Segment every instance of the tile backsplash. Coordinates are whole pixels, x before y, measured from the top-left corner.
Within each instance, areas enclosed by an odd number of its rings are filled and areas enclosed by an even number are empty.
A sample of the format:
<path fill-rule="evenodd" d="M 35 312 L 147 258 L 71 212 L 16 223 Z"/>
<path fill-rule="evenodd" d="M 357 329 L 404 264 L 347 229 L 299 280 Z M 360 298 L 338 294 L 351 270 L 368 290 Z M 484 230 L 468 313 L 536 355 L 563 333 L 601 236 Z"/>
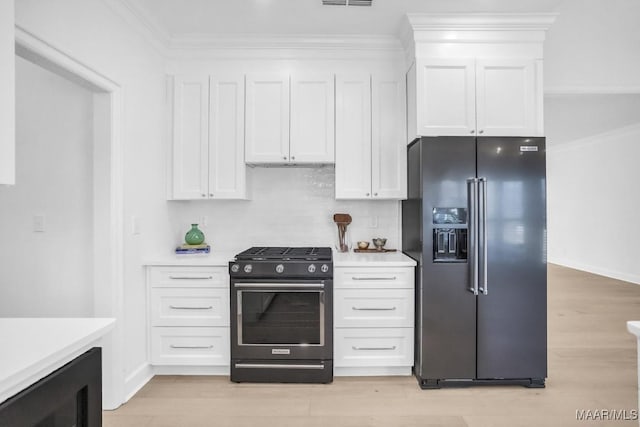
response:
<path fill-rule="evenodd" d="M 250 200 L 169 201 L 169 213 L 176 244 L 183 242 L 185 234 L 193 222 L 199 224 L 213 250 L 228 251 L 240 251 L 252 246 L 334 246 L 337 239 L 337 228 L 333 220 L 334 213 L 348 213 L 354 218 L 349 228 L 352 241 L 370 240 L 375 237 L 384 237 L 388 239 L 386 247 L 399 249 L 400 201 L 335 200 L 335 169 L 331 166 L 315 167 L 256 167 L 247 169 L 247 182 Z"/>

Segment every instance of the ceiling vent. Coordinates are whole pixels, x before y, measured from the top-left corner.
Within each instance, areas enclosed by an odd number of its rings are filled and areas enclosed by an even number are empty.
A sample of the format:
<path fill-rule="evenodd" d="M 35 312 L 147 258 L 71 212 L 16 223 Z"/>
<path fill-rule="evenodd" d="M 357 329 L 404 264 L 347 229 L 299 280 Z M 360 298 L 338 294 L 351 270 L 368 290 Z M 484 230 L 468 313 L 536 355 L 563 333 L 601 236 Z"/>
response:
<path fill-rule="evenodd" d="M 372 4 L 372 0 L 322 0 L 322 4 L 325 5 L 351 6 L 371 6 Z"/>

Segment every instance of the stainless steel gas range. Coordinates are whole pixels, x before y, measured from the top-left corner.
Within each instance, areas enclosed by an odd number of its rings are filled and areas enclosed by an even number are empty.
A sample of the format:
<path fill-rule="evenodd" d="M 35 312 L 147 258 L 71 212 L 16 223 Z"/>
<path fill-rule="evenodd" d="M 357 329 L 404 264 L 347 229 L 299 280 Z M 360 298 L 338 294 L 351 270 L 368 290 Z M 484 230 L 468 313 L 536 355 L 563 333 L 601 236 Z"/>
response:
<path fill-rule="evenodd" d="M 229 265 L 231 289 L 231 380 L 235 382 L 272 382 L 327 383 L 333 380 L 333 266 L 331 249 L 327 247 L 253 247 L 237 255 Z"/>

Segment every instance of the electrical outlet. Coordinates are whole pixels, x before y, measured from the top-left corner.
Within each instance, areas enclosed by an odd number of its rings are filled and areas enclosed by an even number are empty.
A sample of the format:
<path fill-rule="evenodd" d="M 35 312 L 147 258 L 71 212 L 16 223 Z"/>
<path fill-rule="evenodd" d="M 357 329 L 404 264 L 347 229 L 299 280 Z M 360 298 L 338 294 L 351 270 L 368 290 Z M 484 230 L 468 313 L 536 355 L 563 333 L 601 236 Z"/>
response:
<path fill-rule="evenodd" d="M 141 229 L 140 218 L 136 216 L 132 216 L 131 219 L 131 227 L 132 233 L 133 235 L 137 235 L 141 234 Z"/>

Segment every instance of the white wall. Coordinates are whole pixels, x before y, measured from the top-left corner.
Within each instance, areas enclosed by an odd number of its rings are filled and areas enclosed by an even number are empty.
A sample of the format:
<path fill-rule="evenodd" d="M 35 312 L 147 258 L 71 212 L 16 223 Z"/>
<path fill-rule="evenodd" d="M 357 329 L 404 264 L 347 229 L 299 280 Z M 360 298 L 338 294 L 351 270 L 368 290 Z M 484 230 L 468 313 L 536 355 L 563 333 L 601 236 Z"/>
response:
<path fill-rule="evenodd" d="M 547 139 L 548 181 L 548 261 L 634 282 L 640 283 L 637 242 L 640 237 L 640 228 L 632 215 L 640 209 L 640 199 L 631 188 L 639 176 L 637 164 L 640 154 L 638 142 L 640 118 L 640 28 L 637 23 L 640 12 L 640 2 L 633 0 L 564 0 L 560 5 L 558 18 L 548 32 L 545 44 L 545 124 Z"/>
<path fill-rule="evenodd" d="M 544 47 L 545 62 L 544 66 L 545 78 L 544 85 L 547 90 L 560 91 L 585 89 L 590 90 L 613 90 L 622 91 L 631 89 L 640 93 L 640 55 L 638 51 L 640 44 L 640 33 L 638 22 L 640 15 L 640 2 L 636 0 L 564 0 L 557 11 L 559 15 L 548 32 Z"/>
<path fill-rule="evenodd" d="M 354 218 L 349 230 L 353 241 L 370 240 L 375 237 L 387 237 L 387 248 L 399 248 L 399 201 L 335 201 L 335 174 L 333 166 L 319 168 L 282 167 L 278 168 L 248 168 L 248 181 L 251 201 L 197 201 L 193 202 L 175 201 L 168 202 L 172 226 L 172 236 L 176 244 L 182 243 L 191 223 L 201 223 L 205 216 L 207 226 L 200 226 L 213 250 L 237 252 L 253 246 L 335 246 L 337 228 L 333 221 L 333 213 L 348 213 Z"/>
<path fill-rule="evenodd" d="M 640 180 L 638 164 L 640 152 L 640 95 L 578 95 L 546 98 L 545 111 L 547 125 L 548 225 L 548 259 L 552 262 L 640 284 L 640 269 L 638 244 L 640 233 L 637 216 L 640 211 L 640 192 L 635 188 Z"/>
<path fill-rule="evenodd" d="M 124 295 L 116 303 L 124 305 L 124 322 L 116 326 L 125 336 L 124 374 L 127 378 L 147 363 L 146 342 L 145 280 L 143 262 L 145 248 L 168 246 L 171 241 L 167 232 L 170 228 L 166 204 L 165 177 L 166 154 L 165 149 L 164 107 L 165 85 L 162 58 L 138 31 L 133 29 L 120 14 L 117 1 L 105 0 L 22 0 L 16 3 L 16 24 L 27 31 L 111 80 L 121 87 L 123 106 L 116 106 L 123 119 L 122 129 L 117 129 L 123 145 L 124 190 L 124 215 L 126 220 L 123 228 L 124 260 Z M 130 218 L 135 216 L 142 219 L 142 235 L 131 234 Z M 125 393 L 130 390 L 127 382 Z"/>
<path fill-rule="evenodd" d="M 14 186 L 0 188 L 0 257 L 2 264 L 0 271 L 0 317 L 72 317 L 91 316 L 93 311 L 92 264 L 93 235 L 92 182 L 92 94 L 87 90 L 56 75 L 20 58 L 16 58 L 16 96 L 17 182 Z M 45 232 L 34 232 L 34 215 L 44 215 Z"/>
<path fill-rule="evenodd" d="M 0 2 L 0 184 L 13 184 L 15 180 L 15 124 L 14 57 L 14 0 Z"/>

